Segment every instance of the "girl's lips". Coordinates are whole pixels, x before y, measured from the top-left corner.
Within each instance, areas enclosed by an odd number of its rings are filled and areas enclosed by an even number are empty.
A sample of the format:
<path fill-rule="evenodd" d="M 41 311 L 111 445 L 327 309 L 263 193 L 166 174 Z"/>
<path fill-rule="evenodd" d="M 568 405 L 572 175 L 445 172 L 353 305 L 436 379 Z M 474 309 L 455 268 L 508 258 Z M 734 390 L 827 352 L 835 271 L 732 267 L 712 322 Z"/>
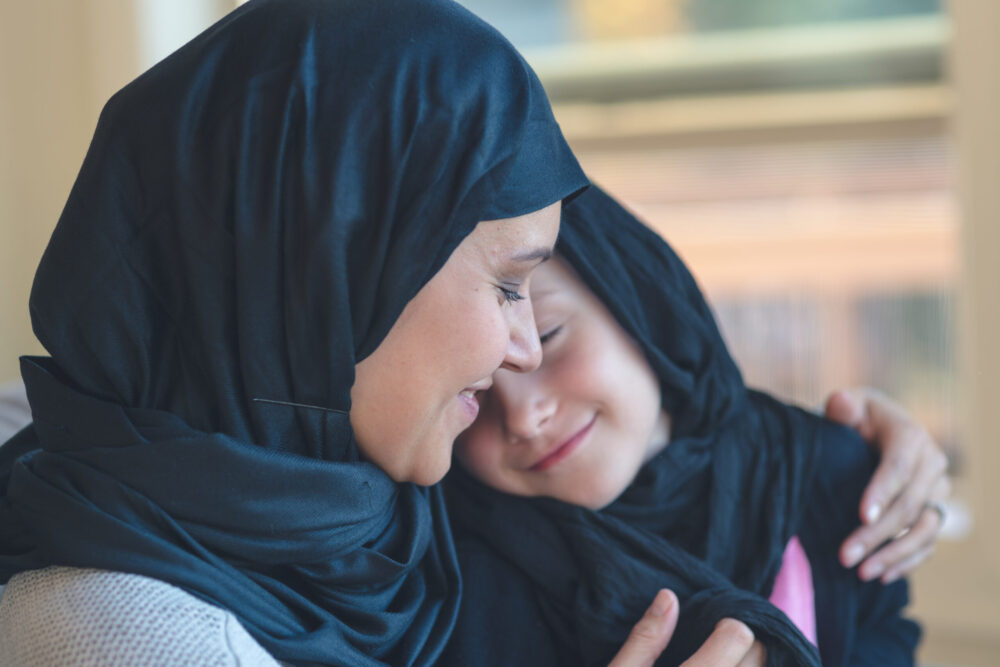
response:
<path fill-rule="evenodd" d="M 585 426 L 549 454 L 544 457 L 529 468 L 532 471 L 543 471 L 547 470 L 569 456 L 579 448 L 591 430 L 596 420 L 596 413 Z"/>

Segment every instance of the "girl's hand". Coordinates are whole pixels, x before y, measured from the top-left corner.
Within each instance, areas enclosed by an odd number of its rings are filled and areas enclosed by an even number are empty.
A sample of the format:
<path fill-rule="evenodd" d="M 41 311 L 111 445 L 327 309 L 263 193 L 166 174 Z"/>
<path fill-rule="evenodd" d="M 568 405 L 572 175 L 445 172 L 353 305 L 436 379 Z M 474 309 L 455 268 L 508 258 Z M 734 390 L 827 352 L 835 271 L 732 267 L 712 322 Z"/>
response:
<path fill-rule="evenodd" d="M 675 629 L 679 613 L 678 601 L 673 592 L 663 589 L 657 595 L 644 615 L 634 627 L 622 648 L 608 667 L 651 667 L 668 644 Z M 719 622 L 712 634 L 693 656 L 682 664 L 687 667 L 761 667 L 765 664 L 766 654 L 762 645 L 755 641 L 752 631 L 742 622 L 727 618 Z"/>
<path fill-rule="evenodd" d="M 925 429 L 919 425 L 898 405 L 873 388 L 860 388 L 834 392 L 826 402 L 826 417 L 854 428 L 881 454 L 881 461 L 861 498 L 860 513 L 862 525 L 845 540 L 840 550 L 841 561 L 846 568 L 860 563 L 858 574 L 863 581 L 878 578 L 888 583 L 908 574 L 933 553 L 935 540 L 944 520 L 942 503 L 948 499 L 951 487 L 947 474 L 947 458 Z"/>

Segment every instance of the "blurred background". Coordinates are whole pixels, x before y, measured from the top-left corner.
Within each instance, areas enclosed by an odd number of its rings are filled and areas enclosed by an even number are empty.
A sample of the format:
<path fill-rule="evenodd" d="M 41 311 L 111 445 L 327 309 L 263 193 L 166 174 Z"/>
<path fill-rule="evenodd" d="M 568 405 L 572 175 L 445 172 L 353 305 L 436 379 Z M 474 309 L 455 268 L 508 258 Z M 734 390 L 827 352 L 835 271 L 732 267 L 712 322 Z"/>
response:
<path fill-rule="evenodd" d="M 1000 3 L 989 0 L 541 0 L 460 0 L 518 45 L 539 74 L 552 100 L 557 118 L 587 173 L 663 234 L 687 261 L 712 301 L 725 335 L 749 382 L 798 403 L 819 406 L 831 389 L 864 384 L 880 388 L 906 406 L 947 450 L 956 482 L 948 523 L 935 557 L 914 577 L 914 615 L 925 623 L 923 664 L 1000 665 L 1000 536 L 997 525 L 1000 425 L 993 417 L 993 401 L 1000 400 L 1000 158 L 1000 44 Z M 239 3 L 231 0 L 0 0 L 0 384 L 18 379 L 17 355 L 42 352 L 31 332 L 26 309 L 31 277 L 87 148 L 102 104 L 113 92 Z"/>

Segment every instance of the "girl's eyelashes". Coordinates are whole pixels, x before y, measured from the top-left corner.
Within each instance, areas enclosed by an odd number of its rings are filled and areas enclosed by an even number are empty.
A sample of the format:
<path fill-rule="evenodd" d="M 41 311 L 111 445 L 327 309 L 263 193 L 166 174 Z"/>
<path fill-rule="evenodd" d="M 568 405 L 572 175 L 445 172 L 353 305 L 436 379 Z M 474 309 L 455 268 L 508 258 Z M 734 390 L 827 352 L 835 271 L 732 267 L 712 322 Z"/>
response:
<path fill-rule="evenodd" d="M 547 331 L 539 336 L 540 343 L 544 345 L 559 333 L 561 332 L 563 326 L 557 326 Z"/>
<path fill-rule="evenodd" d="M 505 301 L 509 303 L 520 301 L 526 298 L 518 292 L 516 288 L 514 289 L 509 288 L 502 285 L 496 285 L 501 292 Z"/>

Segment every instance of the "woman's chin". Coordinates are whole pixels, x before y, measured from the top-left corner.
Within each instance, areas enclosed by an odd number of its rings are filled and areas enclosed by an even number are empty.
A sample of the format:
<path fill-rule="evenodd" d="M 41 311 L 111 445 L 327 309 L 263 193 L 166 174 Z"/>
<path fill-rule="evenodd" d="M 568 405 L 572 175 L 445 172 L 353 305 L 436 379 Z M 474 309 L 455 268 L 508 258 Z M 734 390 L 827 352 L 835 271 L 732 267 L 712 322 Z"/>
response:
<path fill-rule="evenodd" d="M 407 482 L 423 486 L 431 486 L 441 482 L 450 469 L 451 465 L 451 457 L 447 456 L 439 460 L 422 460 L 415 465 L 409 470 L 398 478 L 393 476 L 394 480 L 398 482 Z"/>

